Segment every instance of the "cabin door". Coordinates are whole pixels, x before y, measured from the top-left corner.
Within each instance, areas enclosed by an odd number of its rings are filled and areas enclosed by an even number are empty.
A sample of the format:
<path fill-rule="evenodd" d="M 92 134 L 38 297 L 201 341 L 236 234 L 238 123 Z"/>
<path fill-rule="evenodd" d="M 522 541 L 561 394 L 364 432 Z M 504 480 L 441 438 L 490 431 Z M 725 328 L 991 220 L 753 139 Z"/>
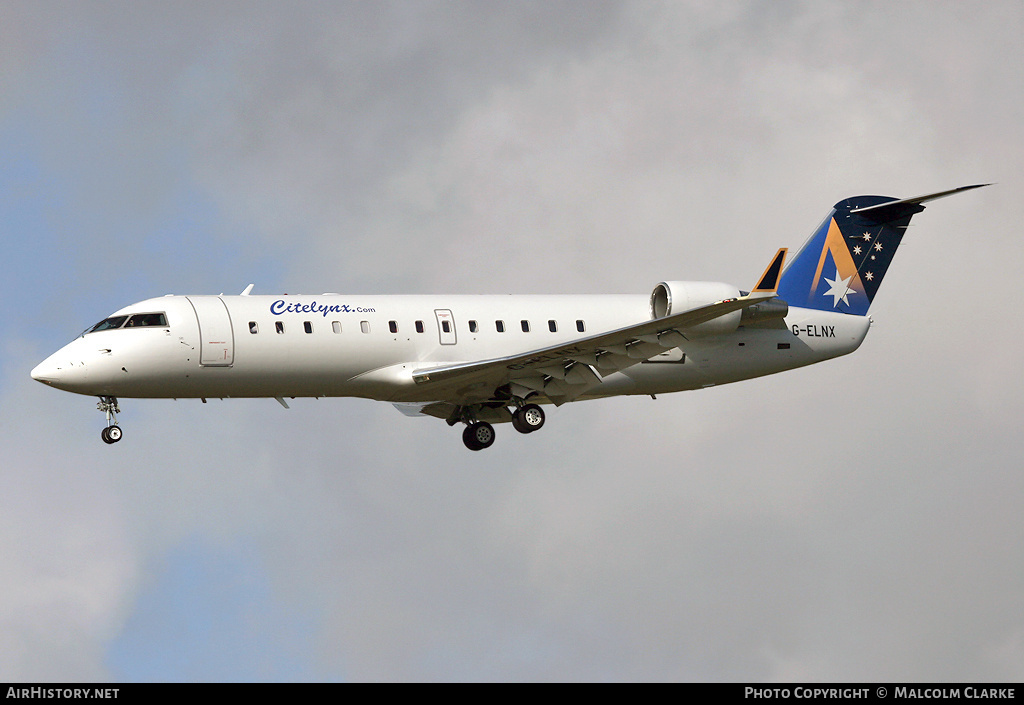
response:
<path fill-rule="evenodd" d="M 222 298 L 217 296 L 188 296 L 187 298 L 195 311 L 198 321 L 200 336 L 200 365 L 205 366 L 227 367 L 233 365 L 233 331 L 230 316 Z"/>

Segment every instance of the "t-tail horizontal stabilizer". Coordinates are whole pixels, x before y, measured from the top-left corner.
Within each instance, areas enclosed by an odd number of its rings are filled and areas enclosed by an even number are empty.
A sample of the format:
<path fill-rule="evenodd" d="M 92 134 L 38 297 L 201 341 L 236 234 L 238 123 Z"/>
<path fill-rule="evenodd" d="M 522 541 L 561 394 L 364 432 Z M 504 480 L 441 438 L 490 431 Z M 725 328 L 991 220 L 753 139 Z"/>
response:
<path fill-rule="evenodd" d="M 913 215 L 924 210 L 923 203 L 966 191 L 984 187 L 992 184 L 977 184 L 906 199 L 892 200 L 883 203 L 850 209 L 851 212 L 878 222 L 885 222 Z"/>
<path fill-rule="evenodd" d="M 978 184 L 906 199 L 878 196 L 857 196 L 838 202 L 783 273 L 777 294 L 791 306 L 861 315 L 866 314 L 908 226 L 912 216 L 924 210 L 923 203 L 957 193 L 982 187 L 989 184 Z"/>

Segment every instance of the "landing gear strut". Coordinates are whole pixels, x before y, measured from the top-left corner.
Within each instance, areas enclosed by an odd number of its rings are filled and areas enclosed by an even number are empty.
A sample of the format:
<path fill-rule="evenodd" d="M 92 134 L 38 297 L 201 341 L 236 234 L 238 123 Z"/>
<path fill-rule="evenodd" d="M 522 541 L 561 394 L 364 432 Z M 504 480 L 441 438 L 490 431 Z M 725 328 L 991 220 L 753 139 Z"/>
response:
<path fill-rule="evenodd" d="M 106 413 L 107 426 L 101 431 L 101 437 L 104 442 L 108 444 L 112 444 L 121 440 L 123 433 L 117 423 L 116 414 L 120 413 L 117 398 L 110 396 L 99 396 L 100 401 L 97 405 L 97 409 Z"/>

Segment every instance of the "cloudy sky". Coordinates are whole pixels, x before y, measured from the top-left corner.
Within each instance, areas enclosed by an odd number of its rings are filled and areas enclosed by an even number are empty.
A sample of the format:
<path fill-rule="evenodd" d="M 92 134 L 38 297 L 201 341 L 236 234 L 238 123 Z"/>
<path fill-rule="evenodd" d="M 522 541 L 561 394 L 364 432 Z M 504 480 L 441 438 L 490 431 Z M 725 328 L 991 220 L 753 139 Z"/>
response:
<path fill-rule="evenodd" d="M 1024 5 L 1008 2 L 309 2 L 183 3 L 0 1 L 0 446 L 0 680 L 1024 680 L 1024 490 L 1022 332 L 1016 311 L 1024 213 Z M 105 446 L 95 401 L 33 383 L 28 370 L 84 328 L 126 304 L 166 293 L 238 293 L 252 281 L 256 293 L 643 293 L 664 279 L 715 279 L 749 287 L 779 246 L 798 247 L 835 201 L 860 193 L 907 197 L 980 181 L 998 185 L 934 203 L 916 221 L 872 308 L 875 325 L 858 354 L 784 375 L 699 392 L 568 405 L 551 412 L 543 432 L 526 437 L 502 428 L 491 452 L 467 452 L 456 429 L 364 400 L 296 400 L 287 412 L 273 401 L 122 401 L 124 442 Z"/>

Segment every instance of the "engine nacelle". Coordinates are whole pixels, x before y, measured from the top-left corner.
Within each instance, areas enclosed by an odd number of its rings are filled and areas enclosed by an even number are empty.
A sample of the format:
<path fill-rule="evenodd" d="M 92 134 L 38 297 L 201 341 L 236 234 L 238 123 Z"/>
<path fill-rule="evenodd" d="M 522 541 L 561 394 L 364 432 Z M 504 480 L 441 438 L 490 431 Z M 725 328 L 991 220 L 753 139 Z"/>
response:
<path fill-rule="evenodd" d="M 782 320 L 788 315 L 789 307 L 787 302 L 780 298 L 776 297 L 771 299 L 765 300 L 743 309 L 741 319 L 741 325 L 754 325 L 775 320 Z"/>
<path fill-rule="evenodd" d="M 741 292 L 734 286 L 718 282 L 661 282 L 654 289 L 651 296 L 651 318 L 656 319 L 679 313 L 727 299 L 741 297 Z M 740 323 L 741 311 L 735 311 L 685 330 L 684 334 L 689 338 L 730 333 L 736 330 Z"/>

